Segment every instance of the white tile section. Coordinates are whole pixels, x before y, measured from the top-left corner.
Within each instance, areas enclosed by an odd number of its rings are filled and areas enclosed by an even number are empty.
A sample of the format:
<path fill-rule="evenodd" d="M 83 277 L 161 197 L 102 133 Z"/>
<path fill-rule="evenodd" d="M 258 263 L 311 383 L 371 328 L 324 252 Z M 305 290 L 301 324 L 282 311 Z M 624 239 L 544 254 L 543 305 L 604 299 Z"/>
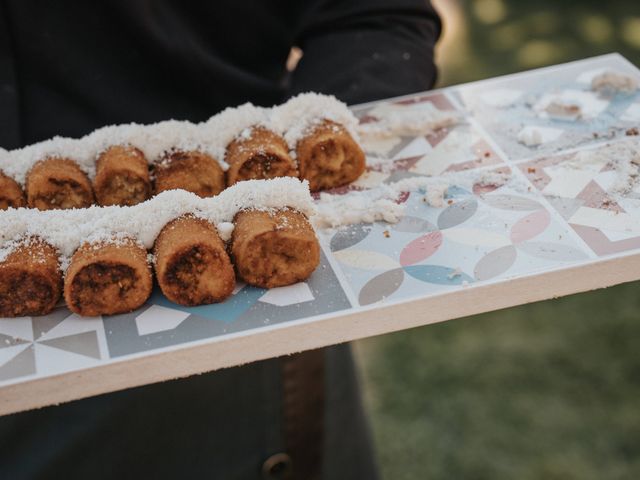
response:
<path fill-rule="evenodd" d="M 432 148 L 428 141 L 423 137 L 417 137 L 406 146 L 397 153 L 393 158 L 393 160 L 413 157 L 421 155 L 424 155 L 429 152 Z"/>
<path fill-rule="evenodd" d="M 190 314 L 186 312 L 175 310 L 163 306 L 154 305 L 135 318 L 139 335 L 144 335 L 173 329 L 180 325 Z"/>
<path fill-rule="evenodd" d="M 557 196 L 567 198 L 574 198 L 597 176 L 599 171 L 606 165 L 606 161 L 601 163 L 585 165 L 585 170 L 579 170 L 562 164 L 546 167 L 545 172 L 551 177 L 551 181 L 543 190 L 545 195 Z"/>
<path fill-rule="evenodd" d="M 296 284 L 284 287 L 273 288 L 267 291 L 259 300 L 264 303 L 268 303 L 277 306 L 286 306 L 310 301 L 314 300 L 314 296 L 307 283 L 305 282 L 301 282 Z"/>
<path fill-rule="evenodd" d="M 621 116 L 621 120 L 625 121 L 634 122 L 640 122 L 640 103 L 633 103 L 627 108 Z"/>
<path fill-rule="evenodd" d="M 31 317 L 20 317 L 16 318 L 0 318 L 0 333 L 25 340 L 32 341 L 33 339 L 33 333 Z"/>
<path fill-rule="evenodd" d="M 487 105 L 498 108 L 505 108 L 510 106 L 516 102 L 523 94 L 523 91 L 515 89 L 502 88 L 485 92 L 480 95 L 481 100 Z"/>
<path fill-rule="evenodd" d="M 35 349 L 36 367 L 38 375 L 52 375 L 60 372 L 69 371 L 92 366 L 99 364 L 100 360 L 76 353 L 38 343 L 33 344 Z"/>
<path fill-rule="evenodd" d="M 580 207 L 569 220 L 569 223 L 597 228 L 606 234 L 606 230 L 614 233 L 626 235 L 627 237 L 640 236 L 640 218 L 626 213 L 618 213 L 614 211 L 584 207 Z M 621 237 L 617 236 L 618 240 Z"/>

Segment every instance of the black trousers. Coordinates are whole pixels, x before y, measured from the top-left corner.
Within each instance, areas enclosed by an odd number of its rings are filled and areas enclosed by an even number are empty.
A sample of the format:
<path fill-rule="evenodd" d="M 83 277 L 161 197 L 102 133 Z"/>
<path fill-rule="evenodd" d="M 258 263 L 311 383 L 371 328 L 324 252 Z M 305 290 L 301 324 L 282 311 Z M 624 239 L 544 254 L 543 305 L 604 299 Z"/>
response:
<path fill-rule="evenodd" d="M 286 478 L 291 471 L 288 461 L 299 467 L 293 478 L 376 479 L 377 475 L 368 429 L 362 407 L 356 373 L 349 345 L 342 345 L 321 350 L 325 365 L 320 369 L 305 371 L 308 363 L 291 357 L 269 360 L 198 376 L 112 393 L 40 410 L 0 417 L 0 477 L 8 479 L 112 479 L 117 478 L 192 479 L 245 479 Z M 311 472 L 301 462 L 310 460 L 299 456 L 305 445 L 292 446 L 290 435 L 297 435 L 298 440 L 321 438 L 320 462 Z M 313 376 L 319 372 L 325 385 L 322 401 L 300 406 L 309 398 L 300 393 L 315 383 Z M 304 427 L 321 417 L 321 436 L 305 434 Z M 313 412 L 321 404 L 323 412 Z M 311 451 L 318 445 L 306 445 Z"/>

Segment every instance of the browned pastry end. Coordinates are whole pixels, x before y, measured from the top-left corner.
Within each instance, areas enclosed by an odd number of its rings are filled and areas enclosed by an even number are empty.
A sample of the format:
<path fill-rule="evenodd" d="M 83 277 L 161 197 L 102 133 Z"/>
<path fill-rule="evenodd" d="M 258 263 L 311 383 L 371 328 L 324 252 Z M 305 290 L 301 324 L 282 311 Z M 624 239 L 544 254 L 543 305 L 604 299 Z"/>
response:
<path fill-rule="evenodd" d="M 15 180 L 0 171 L 0 210 L 5 210 L 9 208 L 17 208 L 26 206 L 26 200 L 21 187 Z"/>
<path fill-rule="evenodd" d="M 44 315 L 52 311 L 60 298 L 62 290 L 62 273 L 60 269 L 58 252 L 55 248 L 39 239 L 30 239 L 17 246 L 0 264 L 0 317 L 11 317 Z"/>
<path fill-rule="evenodd" d="M 143 153 L 138 149 L 131 146 L 115 145 L 110 147 L 100 154 L 96 163 L 96 174 L 93 185 L 98 204 L 105 206 L 111 205 L 130 206 L 140 203 L 148 199 L 151 194 L 151 184 L 147 161 Z"/>
<path fill-rule="evenodd" d="M 237 137 L 226 147 L 225 161 L 230 165 L 227 174 L 227 187 L 240 181 L 254 179 L 266 179 L 289 176 L 297 177 L 298 173 L 296 165 L 289 154 L 286 141 L 279 135 L 263 127 L 252 127 L 247 135 L 241 135 Z"/>
<path fill-rule="evenodd" d="M 365 154 L 358 144 L 343 126 L 330 120 L 324 120 L 299 141 L 296 147 L 298 166 L 301 178 L 309 181 L 311 191 L 333 188 L 347 184 L 357 179 L 365 171 Z"/>
<path fill-rule="evenodd" d="M 320 258 L 320 247 L 314 231 L 306 217 L 302 213 L 289 209 L 272 212 L 253 210 L 243 211 L 237 214 L 234 220 L 234 229 L 231 242 L 231 254 L 239 277 L 249 284 L 265 288 L 281 287 L 307 279 L 318 266 Z"/>
<path fill-rule="evenodd" d="M 224 244 L 213 225 L 205 220 L 189 216 L 184 216 L 169 222 L 162 230 L 156 240 L 154 249 L 156 277 L 163 293 L 170 300 L 181 305 L 194 306 L 219 302 L 231 295 L 235 286 L 235 274 Z"/>
<path fill-rule="evenodd" d="M 155 178 L 154 189 L 156 194 L 166 190 L 177 189 L 183 189 L 191 192 L 201 197 L 209 197 L 217 195 L 225 188 L 225 177 L 224 172 L 216 160 L 203 152 L 195 151 L 174 151 L 169 153 L 159 162 L 154 167 L 154 174 Z"/>
<path fill-rule="evenodd" d="M 147 251 L 132 240 L 125 240 L 113 243 L 83 244 L 73 255 L 64 280 L 64 297 L 69 309 L 80 315 L 87 316 L 109 315 L 130 312 L 141 306 L 149 298 L 152 288 L 152 273 L 147 261 Z"/>
<path fill-rule="evenodd" d="M 27 201 L 29 207 L 41 210 L 58 209 L 83 208 L 91 206 L 94 200 L 93 190 L 87 176 L 74 161 L 66 158 L 50 157 L 35 164 L 27 174 L 26 185 Z"/>

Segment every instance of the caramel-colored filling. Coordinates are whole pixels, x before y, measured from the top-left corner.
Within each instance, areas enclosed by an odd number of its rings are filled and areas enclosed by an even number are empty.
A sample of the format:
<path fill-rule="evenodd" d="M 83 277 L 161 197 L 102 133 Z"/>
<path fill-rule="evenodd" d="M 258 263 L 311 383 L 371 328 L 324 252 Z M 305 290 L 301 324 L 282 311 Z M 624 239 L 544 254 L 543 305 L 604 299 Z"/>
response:
<path fill-rule="evenodd" d="M 238 264 L 241 276 L 252 283 L 269 288 L 291 284 L 304 279 L 310 275 L 317 265 L 317 260 L 313 242 L 300 239 L 283 237 L 276 232 L 269 232 L 255 238 L 247 247 L 245 251 L 245 257 Z"/>
<path fill-rule="evenodd" d="M 57 300 L 54 296 L 54 285 L 45 277 L 36 273 L 30 273 L 21 271 L 12 270 L 5 275 L 0 275 L 0 317 L 10 317 L 34 315 L 42 315 L 47 313 L 54 307 Z"/>
<path fill-rule="evenodd" d="M 132 267 L 123 264 L 108 262 L 96 262 L 84 267 L 74 276 L 71 286 L 71 300 L 75 307 L 85 315 L 97 315 L 101 313 L 112 313 L 124 311 L 137 307 L 134 303 L 138 303 L 139 294 L 136 290 L 136 283 L 140 280 Z"/>
<path fill-rule="evenodd" d="M 34 199 L 34 206 L 40 210 L 59 209 L 82 208 L 90 206 L 92 204 L 90 195 L 79 183 L 73 180 L 62 180 L 51 178 L 48 180 L 49 186 L 48 191 L 37 194 Z"/>
<path fill-rule="evenodd" d="M 232 272 L 224 272 L 225 265 L 218 251 L 203 244 L 197 244 L 189 247 L 173 255 L 168 264 L 164 277 L 165 285 L 163 289 L 167 288 L 174 300 L 185 305 L 197 305 L 218 302 L 230 294 L 233 287 L 233 279 Z"/>
<path fill-rule="evenodd" d="M 259 153 L 252 156 L 244 162 L 238 173 L 237 181 L 256 179 L 267 179 L 288 176 L 296 176 L 296 172 L 291 163 L 287 160 L 283 159 L 276 155 L 264 153 Z"/>
<path fill-rule="evenodd" d="M 148 183 L 143 179 L 129 172 L 121 172 L 111 176 L 107 183 L 96 192 L 102 205 L 113 205 L 130 206 L 135 205 L 144 201 L 149 197 L 150 187 Z"/>
<path fill-rule="evenodd" d="M 352 156 L 349 156 L 349 150 L 344 147 L 341 142 L 336 142 L 333 138 L 319 143 L 312 148 L 310 160 L 307 162 L 306 167 L 307 172 L 305 176 L 310 182 L 313 190 L 331 187 L 344 184 L 353 180 L 357 175 L 357 164 Z"/>

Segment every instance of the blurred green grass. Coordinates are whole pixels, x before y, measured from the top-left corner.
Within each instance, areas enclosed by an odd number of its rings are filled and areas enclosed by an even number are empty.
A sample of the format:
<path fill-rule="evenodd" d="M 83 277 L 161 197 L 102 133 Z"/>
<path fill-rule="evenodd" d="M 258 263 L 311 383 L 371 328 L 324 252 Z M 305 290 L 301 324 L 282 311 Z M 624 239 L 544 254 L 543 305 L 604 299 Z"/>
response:
<path fill-rule="evenodd" d="M 556 480 L 637 479 L 640 474 L 640 321 L 640 284 L 632 283 L 607 289 L 411 330 L 359 342 L 357 351 L 364 364 L 366 401 L 371 413 L 375 440 L 384 479 L 483 479 Z"/>
<path fill-rule="evenodd" d="M 524 480 L 535 479 L 640 479 L 640 283 L 634 283 L 382 336 L 356 343 L 356 352 L 362 367 L 365 400 L 371 419 L 383 480 L 422 479 Z M 455 84 L 616 51 L 640 66 L 640 2 L 552 1 L 523 2 L 496 0 L 457 2 L 442 0 L 435 2 L 448 18 L 447 37 L 438 49 L 442 85 Z"/>

